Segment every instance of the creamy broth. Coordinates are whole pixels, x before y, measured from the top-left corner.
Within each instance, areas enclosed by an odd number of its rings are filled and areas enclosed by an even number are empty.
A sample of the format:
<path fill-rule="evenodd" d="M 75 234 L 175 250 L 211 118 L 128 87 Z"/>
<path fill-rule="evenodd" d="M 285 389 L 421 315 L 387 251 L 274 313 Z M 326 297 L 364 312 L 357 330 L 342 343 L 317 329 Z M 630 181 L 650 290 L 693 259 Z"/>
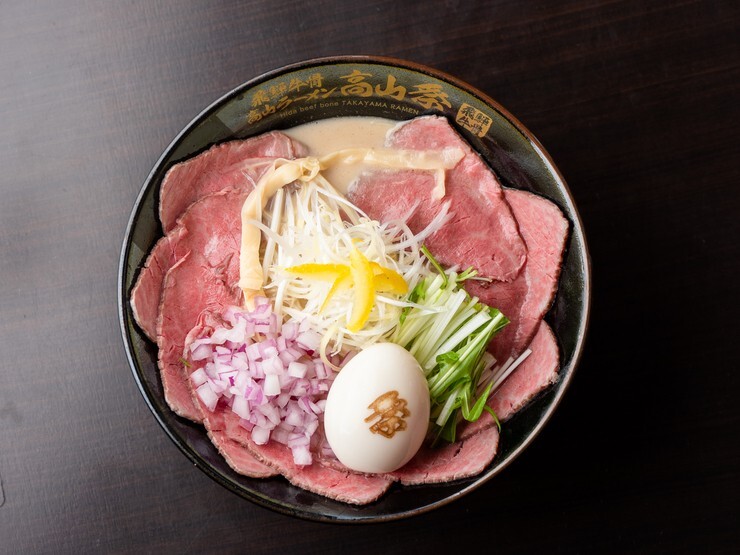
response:
<path fill-rule="evenodd" d="M 385 118 L 355 116 L 332 118 L 309 123 L 285 130 L 283 132 L 306 146 L 311 156 L 321 156 L 336 151 L 349 148 L 368 148 L 383 149 L 386 133 L 399 122 Z M 367 164 L 355 163 L 357 164 L 337 164 L 323 172 L 325 177 L 339 192 L 346 193 L 349 186 L 359 175 L 362 171 L 368 168 Z"/>

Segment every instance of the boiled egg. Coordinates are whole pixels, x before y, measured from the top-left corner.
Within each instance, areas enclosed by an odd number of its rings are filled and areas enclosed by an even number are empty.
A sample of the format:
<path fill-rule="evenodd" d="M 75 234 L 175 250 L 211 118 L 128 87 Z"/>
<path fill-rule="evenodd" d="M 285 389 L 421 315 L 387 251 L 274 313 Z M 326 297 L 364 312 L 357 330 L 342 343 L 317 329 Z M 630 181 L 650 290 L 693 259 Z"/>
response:
<path fill-rule="evenodd" d="M 420 365 L 406 349 L 393 343 L 378 343 L 365 348 L 351 359 L 341 370 L 335 379 L 328 394 L 325 409 L 325 430 L 327 441 L 341 463 L 354 470 L 369 473 L 382 473 L 396 470 L 408 462 L 419 449 L 426 435 L 430 414 L 430 403 L 428 386 Z"/>

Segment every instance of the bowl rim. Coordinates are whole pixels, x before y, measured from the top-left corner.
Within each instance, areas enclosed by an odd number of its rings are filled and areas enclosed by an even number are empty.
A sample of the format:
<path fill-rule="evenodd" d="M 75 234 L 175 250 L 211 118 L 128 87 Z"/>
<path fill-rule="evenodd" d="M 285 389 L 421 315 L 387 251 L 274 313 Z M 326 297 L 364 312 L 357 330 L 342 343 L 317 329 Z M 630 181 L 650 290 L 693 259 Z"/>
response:
<path fill-rule="evenodd" d="M 589 325 L 592 296 L 591 287 L 592 275 L 591 260 L 582 221 L 567 183 L 548 152 L 531 131 L 503 106 L 483 92 L 464 81 L 443 71 L 418 63 L 392 57 L 368 55 L 339 55 L 314 58 L 285 65 L 265 72 L 236 86 L 199 112 L 172 140 L 155 162 L 143 183 L 132 208 L 126 227 L 119 261 L 117 286 L 119 322 L 125 353 L 136 384 L 146 404 L 165 433 L 195 466 L 230 492 L 276 512 L 317 522 L 353 524 L 389 522 L 421 515 L 453 502 L 485 484 L 509 466 L 537 437 L 562 401 L 564 395 L 582 358 Z M 570 242 L 577 235 L 582 245 L 583 301 L 580 317 L 581 323 L 573 349 L 573 356 L 554 396 L 531 431 L 520 444 L 492 469 L 475 477 L 473 481 L 455 492 L 441 499 L 416 508 L 388 514 L 345 518 L 304 510 L 250 490 L 236 489 L 197 454 L 193 452 L 167 424 L 147 393 L 148 389 L 142 381 L 132 350 L 132 344 L 127 323 L 128 298 L 125 280 L 133 229 L 137 222 L 141 205 L 155 177 L 165 162 L 196 127 L 219 108 L 244 92 L 266 81 L 286 73 L 310 67 L 352 63 L 377 64 L 419 72 L 448 83 L 476 97 L 504 117 L 532 146 L 564 193 L 572 226 Z"/>

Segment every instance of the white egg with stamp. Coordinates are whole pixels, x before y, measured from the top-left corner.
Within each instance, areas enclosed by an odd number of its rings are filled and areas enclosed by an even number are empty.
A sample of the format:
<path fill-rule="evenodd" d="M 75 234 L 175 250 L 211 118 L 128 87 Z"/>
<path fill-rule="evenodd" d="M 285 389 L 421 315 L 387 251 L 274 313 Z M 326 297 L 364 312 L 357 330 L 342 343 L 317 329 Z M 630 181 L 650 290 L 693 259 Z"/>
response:
<path fill-rule="evenodd" d="M 353 470 L 370 473 L 390 472 L 401 467 L 409 461 L 419 449 L 427 433 L 430 413 L 430 402 L 428 386 L 420 366 L 413 356 L 401 346 L 391 343 L 377 343 L 363 350 L 351 359 L 341 370 L 331 386 L 325 407 L 325 431 L 328 442 L 340 462 Z"/>

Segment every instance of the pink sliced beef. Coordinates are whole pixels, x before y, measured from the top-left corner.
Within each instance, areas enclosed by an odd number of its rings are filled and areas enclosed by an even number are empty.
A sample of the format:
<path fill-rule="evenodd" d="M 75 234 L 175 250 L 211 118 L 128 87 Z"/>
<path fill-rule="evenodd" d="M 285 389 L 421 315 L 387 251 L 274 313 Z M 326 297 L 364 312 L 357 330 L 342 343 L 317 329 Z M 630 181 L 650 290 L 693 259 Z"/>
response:
<path fill-rule="evenodd" d="M 429 116 L 415 119 L 394 128 L 385 141 L 389 147 L 417 150 L 435 150 L 452 147 L 461 149 L 466 155 L 453 169 L 447 171 L 445 181 L 446 194 L 443 200 L 433 199 L 434 177 L 429 172 L 399 171 L 381 171 L 363 175 L 349 191 L 349 199 L 373 218 L 382 221 L 403 217 L 416 207 L 409 224 L 412 230 L 418 232 L 429 224 L 439 211 L 444 201 L 451 200 L 452 219 L 426 241 L 428 247 L 444 266 L 473 266 L 481 275 L 502 281 L 512 281 L 519 273 L 527 257 L 526 247 L 500 185 L 492 171 L 449 124 L 444 117 Z"/>
<path fill-rule="evenodd" d="M 506 420 L 527 404 L 532 398 L 557 380 L 560 363 L 559 349 L 554 333 L 548 324 L 544 321 L 539 324 L 538 330 L 529 346 L 532 353 L 505 381 L 492 397 L 491 405 L 494 411 L 500 419 Z"/>
<path fill-rule="evenodd" d="M 557 380 L 560 363 L 560 356 L 556 339 L 549 325 L 544 321 L 539 324 L 537 332 L 529 347 L 533 352 L 505 381 L 489 400 L 489 404 L 501 422 L 507 420 L 523 407 L 538 394 Z M 463 439 L 467 438 L 486 428 L 495 427 L 493 418 L 485 411 L 482 416 L 475 422 L 466 424 L 459 429 L 459 437 Z"/>
<path fill-rule="evenodd" d="M 295 465 L 291 451 L 288 447 L 273 441 L 263 445 L 257 445 L 252 441 L 250 433 L 239 424 L 239 417 L 222 405 L 217 406 L 214 412 L 210 412 L 205 406 L 200 405 L 205 416 L 204 423 L 211 437 L 218 432 L 224 432 L 226 436 L 246 447 L 256 458 L 280 473 L 294 485 L 342 502 L 361 505 L 369 503 L 377 499 L 388 490 L 392 482 L 390 478 L 380 475 L 368 475 L 340 470 L 314 462 L 312 465 L 303 467 Z"/>
<path fill-rule="evenodd" d="M 208 434 L 212 442 L 217 448 L 228 464 L 234 471 L 242 475 L 254 478 L 265 478 L 275 476 L 279 474 L 276 470 L 271 467 L 264 464 L 256 459 L 249 450 L 239 443 L 228 438 L 226 434 L 222 432 Z"/>
<path fill-rule="evenodd" d="M 492 461 L 497 451 L 499 436 L 498 429 L 494 427 L 489 427 L 463 440 L 436 448 L 431 448 L 425 444 L 409 463 L 391 474 L 393 478 L 406 485 L 441 483 L 477 475 L 485 469 Z"/>
<path fill-rule="evenodd" d="M 193 404 L 190 389 L 184 378 L 184 372 L 179 358 L 182 351 L 180 347 L 180 341 L 184 340 L 186 332 L 184 327 L 178 327 L 177 320 L 167 317 L 158 319 L 157 329 L 158 363 L 165 399 L 170 407 L 176 414 L 199 423 L 203 418 L 198 408 Z M 190 253 L 186 253 L 170 269 L 168 273 L 177 274 L 177 268 L 182 265 L 187 264 Z M 170 289 L 179 289 L 179 282 L 175 278 L 169 279 L 166 275 L 164 283 Z"/>
<path fill-rule="evenodd" d="M 177 261 L 176 248 L 182 234 L 188 232 L 177 222 L 196 201 L 210 194 L 231 188 L 251 190 L 264 172 L 277 157 L 291 158 L 305 153 L 305 147 L 278 131 L 252 138 L 220 144 L 193 158 L 173 166 L 166 175 L 160 190 L 160 215 L 163 227 L 167 234 L 156 243 L 141 270 L 131 294 L 131 305 L 136 322 L 152 341 L 156 341 L 156 326 L 164 277 L 172 265 Z"/>
<path fill-rule="evenodd" d="M 491 399 L 489 403 L 501 421 L 508 419 L 537 394 L 556 380 L 559 367 L 559 351 L 553 332 L 542 319 L 552 304 L 557 288 L 569 228 L 567 220 L 557 206 L 540 196 L 520 190 L 506 190 L 506 197 L 517 219 L 528 249 L 527 261 L 520 275 L 511 283 L 494 283 L 489 286 L 471 280 L 465 287 L 471 295 L 476 295 L 485 303 L 498 308 L 510 319 L 510 323 L 494 339 L 489 348 L 501 364 L 510 357 L 517 357 L 529 346 L 533 353 L 508 378 Z M 463 427 L 460 437 L 465 437 L 487 426 L 493 425 L 493 419 L 485 412 L 477 422 Z"/>
<path fill-rule="evenodd" d="M 527 261 L 520 275 L 510 283 L 493 282 L 489 285 L 479 281 L 468 281 L 465 286 L 468 293 L 479 297 L 481 301 L 500 310 L 509 318 L 510 322 L 494 339 L 490 349 L 501 364 L 511 356 L 517 357 L 532 340 L 541 320 L 552 304 L 557 287 L 569 227 L 568 222 L 558 207 L 547 199 L 528 192 L 517 190 L 507 190 L 505 194 L 517 220 L 528 250 Z"/>
<path fill-rule="evenodd" d="M 220 312 L 227 306 L 240 303 L 241 292 L 237 286 L 238 276 L 240 229 L 240 210 L 248 191 L 227 190 L 210 195 L 196 202 L 183 216 L 181 223 L 187 230 L 195 230 L 177 243 L 175 255 L 179 260 L 167 273 L 164 283 L 157 327 L 157 341 L 159 348 L 159 363 L 166 399 L 173 411 L 182 416 L 198 422 L 202 420 L 200 410 L 194 404 L 181 359 L 187 335 L 196 324 L 202 311 L 206 310 Z"/>
<path fill-rule="evenodd" d="M 163 237 L 155 244 L 138 276 L 136 283 L 131 293 L 131 305 L 134 317 L 137 323 L 151 341 L 156 342 L 156 328 L 163 283 L 166 274 L 177 260 L 175 253 L 175 246 L 182 236 L 187 233 L 182 226 L 178 226 L 167 235 Z"/>
<path fill-rule="evenodd" d="M 232 141 L 216 145 L 204 152 L 190 159 L 175 165 L 166 174 L 161 185 L 159 211 L 162 227 L 166 233 L 175 227 L 177 219 L 192 203 L 206 195 L 229 188 L 252 188 L 275 158 L 292 158 L 303 155 L 305 151 L 304 147 L 281 132 L 272 132 L 244 140 Z"/>
<path fill-rule="evenodd" d="M 240 154 L 267 153 L 288 157 L 303 152 L 303 146 L 293 142 L 286 136 L 280 133 L 271 133 L 265 136 L 218 145 L 197 157 L 174 166 L 168 173 L 163 183 L 160 195 L 160 213 L 169 220 L 181 219 L 190 207 L 198 200 L 216 192 L 229 188 L 252 190 L 257 180 L 276 158 L 272 157 L 249 158 L 237 161 L 235 157 Z M 163 224 L 168 233 L 156 243 L 141 270 L 131 294 L 131 304 L 136 322 L 152 341 L 156 341 L 156 325 L 164 277 L 169 269 L 177 261 L 176 248 L 181 236 L 188 231 L 179 223 L 173 226 Z M 197 168 L 209 171 L 205 174 L 196 173 Z"/>

